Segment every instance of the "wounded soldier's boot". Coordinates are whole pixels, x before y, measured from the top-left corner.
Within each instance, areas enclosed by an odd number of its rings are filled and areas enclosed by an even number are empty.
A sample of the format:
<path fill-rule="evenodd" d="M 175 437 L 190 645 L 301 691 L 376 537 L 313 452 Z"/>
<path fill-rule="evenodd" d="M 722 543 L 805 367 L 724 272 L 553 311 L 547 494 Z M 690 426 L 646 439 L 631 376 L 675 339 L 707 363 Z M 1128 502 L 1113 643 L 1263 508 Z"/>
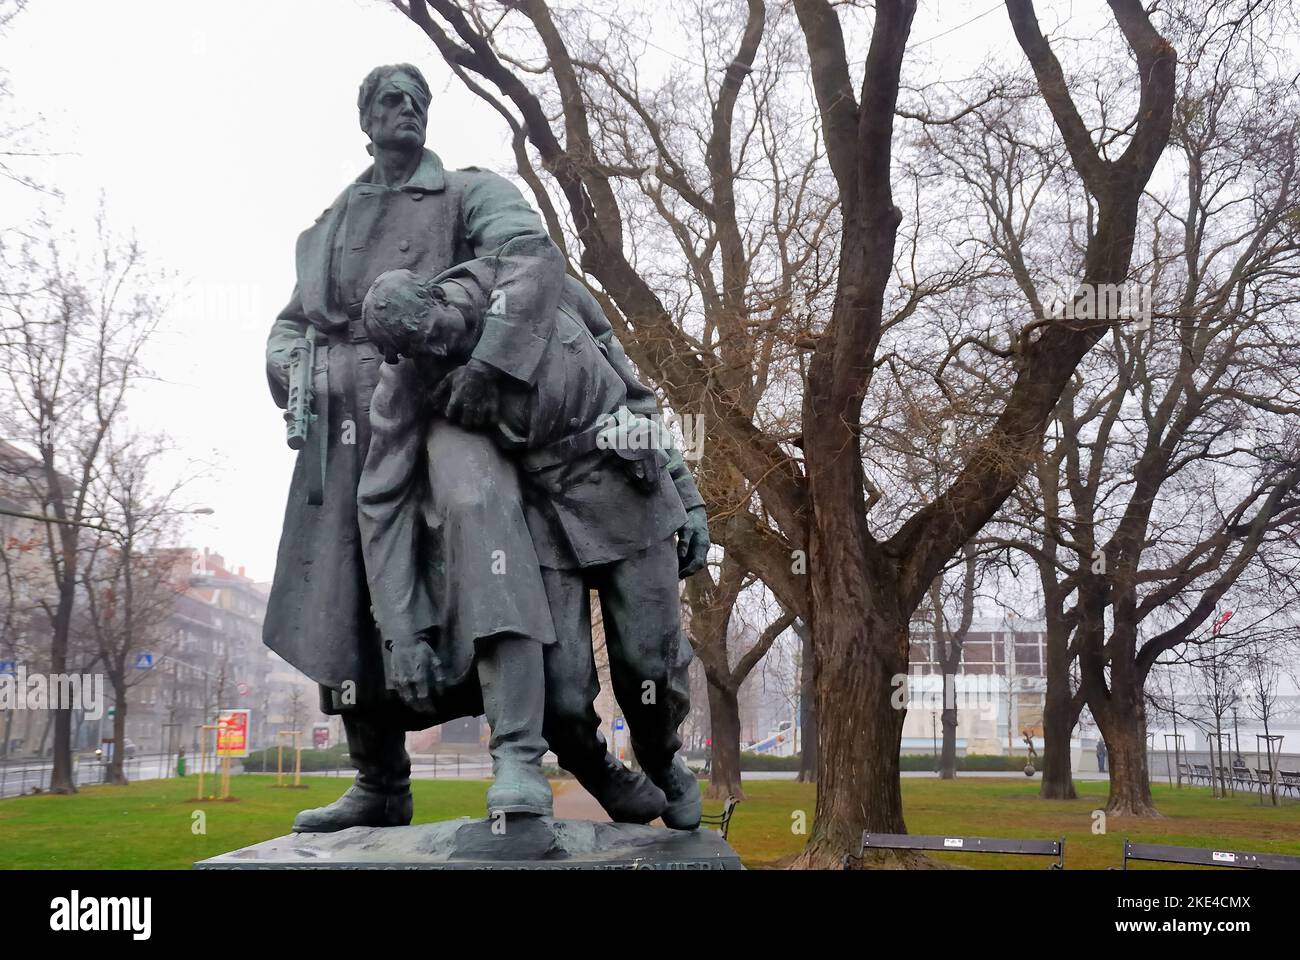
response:
<path fill-rule="evenodd" d="M 663 815 L 667 802 L 664 792 L 656 786 L 643 774 L 630 769 L 606 753 L 601 764 L 591 769 L 571 771 L 584 789 L 595 799 L 614 822 L 646 824 Z"/>
<path fill-rule="evenodd" d="M 494 784 L 487 790 L 487 805 L 489 817 L 498 813 L 549 816 L 553 813 L 552 789 L 542 771 L 541 762 L 547 748 L 542 732 L 544 709 L 542 644 L 529 638 L 509 636 L 488 641 L 478 660 L 478 671 L 484 709 L 491 731 L 489 750 L 493 760 Z"/>
<path fill-rule="evenodd" d="M 648 776 L 665 794 L 667 802 L 661 818 L 667 827 L 680 830 L 692 830 L 698 827 L 702 816 L 702 800 L 697 778 L 680 757 L 674 757 L 670 763 L 644 767 Z"/>
<path fill-rule="evenodd" d="M 399 727 L 389 727 L 344 714 L 343 720 L 351 757 L 358 771 L 353 785 L 335 802 L 323 807 L 302 811 L 295 820 L 292 829 L 297 833 L 334 832 L 357 826 L 384 827 L 410 825 L 413 812 L 413 803 L 410 788 L 410 762 L 404 746 L 405 732 Z"/>

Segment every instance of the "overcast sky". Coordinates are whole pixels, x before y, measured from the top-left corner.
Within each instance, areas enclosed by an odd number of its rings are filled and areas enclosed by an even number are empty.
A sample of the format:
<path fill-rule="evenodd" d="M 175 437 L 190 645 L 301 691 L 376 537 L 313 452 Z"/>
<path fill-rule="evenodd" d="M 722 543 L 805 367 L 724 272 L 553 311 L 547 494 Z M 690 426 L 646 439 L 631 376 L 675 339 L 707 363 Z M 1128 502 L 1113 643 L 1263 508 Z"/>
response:
<path fill-rule="evenodd" d="M 368 162 L 354 104 L 360 79 L 375 64 L 408 61 L 422 67 L 434 92 L 428 143 L 451 168 L 473 164 L 508 173 L 509 155 L 501 119 L 451 77 L 419 30 L 378 0 L 233 0 L 206 6 L 159 0 L 37 2 L 0 39 L 0 55 L 20 118 L 41 118 L 34 131 L 37 145 L 53 154 L 30 171 L 65 194 L 62 204 L 43 201 L 57 216 L 75 222 L 91 216 L 102 194 L 112 226 L 135 234 L 154 263 L 176 273 L 186 288 L 149 351 L 148 363 L 163 379 L 144 388 L 131 413 L 135 423 L 169 430 L 185 457 L 208 465 L 187 498 L 216 512 L 190 525 L 191 543 L 211 547 L 258 579 L 271 578 L 292 461 L 279 412 L 272 404 L 265 384 L 263 354 L 267 329 L 292 290 L 294 239 Z M 991 48 L 1016 52 L 1006 17 L 991 0 L 924 1 L 913 30 L 914 41 L 953 79 Z M 35 193 L 5 184 L 0 186 L 4 224 L 16 223 L 42 200 Z M 669 32 L 655 42 L 689 51 L 691 38 Z M 1053 12 L 1068 15 L 1074 4 L 1056 4 Z"/>

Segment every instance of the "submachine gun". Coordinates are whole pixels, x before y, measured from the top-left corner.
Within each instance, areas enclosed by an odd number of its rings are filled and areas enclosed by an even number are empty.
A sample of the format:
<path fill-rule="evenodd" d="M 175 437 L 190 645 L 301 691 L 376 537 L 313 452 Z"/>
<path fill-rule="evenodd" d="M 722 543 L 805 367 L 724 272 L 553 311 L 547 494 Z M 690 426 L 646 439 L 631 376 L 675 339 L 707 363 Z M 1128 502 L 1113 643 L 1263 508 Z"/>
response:
<path fill-rule="evenodd" d="M 319 417 L 313 410 L 315 397 L 313 379 L 317 334 L 315 326 L 309 326 L 304 337 L 297 338 L 290 348 L 288 364 L 288 398 L 285 412 L 287 445 L 297 452 L 308 448 L 311 441 L 319 451 L 319 469 L 313 469 L 309 459 L 306 465 L 307 503 L 319 506 L 323 501 L 323 492 L 326 457 L 325 429 L 315 427 Z"/>

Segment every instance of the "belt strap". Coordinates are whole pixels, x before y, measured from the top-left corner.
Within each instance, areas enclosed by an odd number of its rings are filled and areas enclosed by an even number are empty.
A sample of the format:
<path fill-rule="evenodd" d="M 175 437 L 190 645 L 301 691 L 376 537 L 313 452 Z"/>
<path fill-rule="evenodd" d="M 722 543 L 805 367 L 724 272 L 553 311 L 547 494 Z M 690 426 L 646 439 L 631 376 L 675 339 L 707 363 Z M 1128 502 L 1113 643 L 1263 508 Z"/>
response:
<path fill-rule="evenodd" d="M 327 460 L 327 436 L 329 425 L 328 382 L 325 389 L 314 396 L 315 416 L 309 434 L 309 441 L 313 440 L 317 451 L 317 464 L 313 465 L 309 454 L 305 467 L 306 475 L 306 498 L 309 505 L 319 505 L 323 503 L 324 493 L 324 483 Z M 312 369 L 310 375 L 314 381 L 317 342 L 320 336 L 316 326 L 309 326 L 306 335 L 308 340 L 312 343 L 311 360 Z"/>
<path fill-rule="evenodd" d="M 521 465 L 526 472 L 537 472 L 567 462 L 573 461 L 598 449 L 597 439 L 602 430 L 606 429 L 606 424 L 598 423 L 582 431 L 565 437 L 544 447 L 524 453 L 521 458 Z"/>

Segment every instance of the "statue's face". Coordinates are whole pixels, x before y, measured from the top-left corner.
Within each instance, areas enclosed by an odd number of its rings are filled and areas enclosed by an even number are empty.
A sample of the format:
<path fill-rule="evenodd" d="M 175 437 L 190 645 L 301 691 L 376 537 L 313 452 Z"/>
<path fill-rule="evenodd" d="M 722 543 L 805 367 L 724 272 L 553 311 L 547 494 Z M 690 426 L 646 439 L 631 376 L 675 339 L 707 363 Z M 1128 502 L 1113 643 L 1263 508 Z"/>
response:
<path fill-rule="evenodd" d="M 380 274 L 368 292 L 363 307 L 363 318 L 367 332 L 388 360 L 395 362 L 399 356 L 432 356 L 440 359 L 459 358 L 471 347 L 469 326 L 459 310 L 435 299 L 409 270 L 401 269 Z"/>
<path fill-rule="evenodd" d="M 389 81 L 385 81 L 371 102 L 368 117 L 367 131 L 376 147 L 388 149 L 418 149 L 424 145 L 426 133 L 427 110 L 421 98 L 414 95 L 402 85 Z"/>

